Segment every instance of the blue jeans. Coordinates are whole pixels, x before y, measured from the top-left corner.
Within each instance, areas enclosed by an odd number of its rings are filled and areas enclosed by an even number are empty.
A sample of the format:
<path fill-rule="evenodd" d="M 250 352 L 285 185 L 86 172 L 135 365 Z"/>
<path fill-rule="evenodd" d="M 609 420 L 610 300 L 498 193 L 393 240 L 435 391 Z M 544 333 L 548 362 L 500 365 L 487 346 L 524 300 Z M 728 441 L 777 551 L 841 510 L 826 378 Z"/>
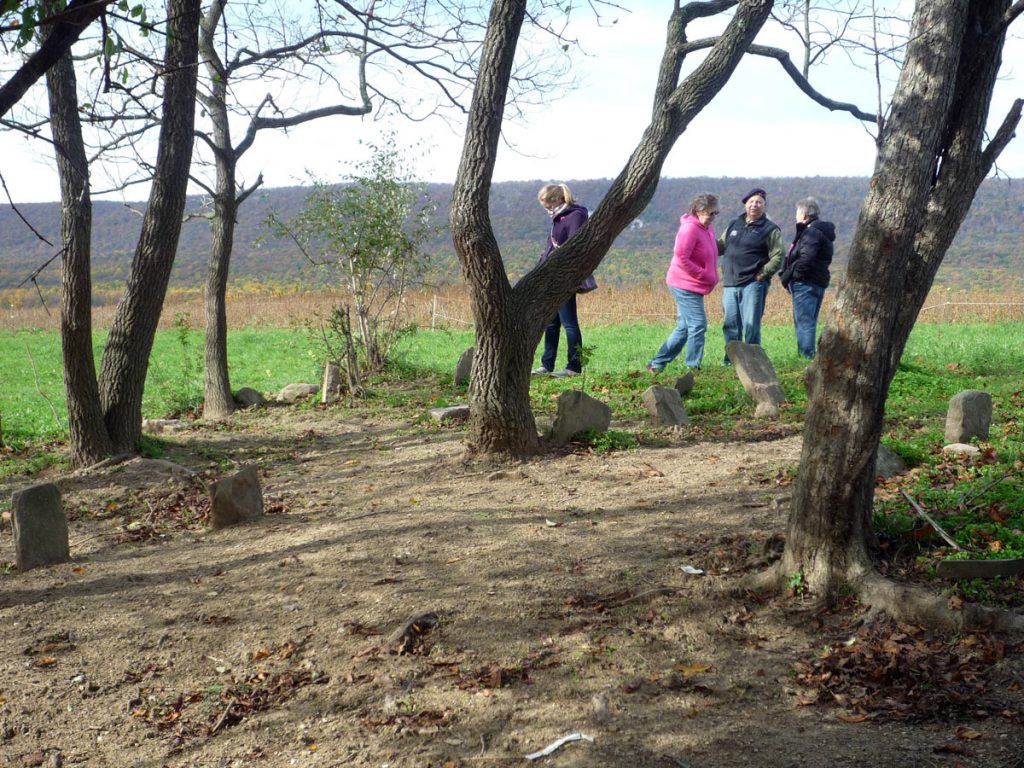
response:
<path fill-rule="evenodd" d="M 554 371 L 561 329 L 564 328 L 568 347 L 567 369 L 579 374 L 582 369 L 579 353 L 583 342 L 578 320 L 576 295 L 574 294 L 559 310 L 557 315 L 546 327 L 544 337 L 544 350 L 541 360 L 543 366 L 549 371 Z"/>
<path fill-rule="evenodd" d="M 806 282 L 792 282 L 789 287 L 792 294 L 793 314 L 799 354 L 808 359 L 814 359 L 816 346 L 815 340 L 817 323 L 825 289 L 812 283 Z"/>
<path fill-rule="evenodd" d="M 702 362 L 707 324 L 703 295 L 669 286 L 669 291 L 675 300 L 677 307 L 677 325 L 655 356 L 650 362 L 650 366 L 660 371 L 677 357 L 689 340 L 689 344 L 685 358 L 685 364 L 691 368 L 699 368 Z"/>
<path fill-rule="evenodd" d="M 723 311 L 724 315 L 723 330 L 725 345 L 732 341 L 741 341 L 748 344 L 761 345 L 761 324 L 769 282 L 769 280 L 755 281 L 739 287 L 723 287 Z M 722 362 L 730 364 L 727 354 Z"/>

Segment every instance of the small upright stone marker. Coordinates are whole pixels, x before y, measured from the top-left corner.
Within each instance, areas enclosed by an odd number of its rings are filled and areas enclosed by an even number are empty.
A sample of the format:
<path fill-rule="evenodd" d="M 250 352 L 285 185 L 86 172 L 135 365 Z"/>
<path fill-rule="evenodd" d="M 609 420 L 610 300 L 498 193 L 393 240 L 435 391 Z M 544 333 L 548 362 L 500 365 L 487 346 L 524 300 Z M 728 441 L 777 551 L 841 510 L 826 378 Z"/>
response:
<path fill-rule="evenodd" d="M 466 385 L 470 381 L 475 353 L 475 347 L 470 347 L 462 353 L 457 363 L 454 376 L 454 381 L 455 385 L 460 386 Z"/>
<path fill-rule="evenodd" d="M 686 397 L 693 389 L 695 381 L 694 375 L 692 371 L 688 371 L 682 376 L 677 378 L 674 384 L 674 387 L 678 392 L 681 397 Z"/>
<path fill-rule="evenodd" d="M 45 482 L 12 493 L 12 523 L 14 538 L 16 567 L 22 571 L 39 566 L 67 562 L 70 558 L 67 522 L 58 488 L 53 484 Z"/>
<path fill-rule="evenodd" d="M 321 394 L 322 402 L 326 404 L 335 402 L 340 398 L 341 384 L 340 367 L 337 363 L 328 361 L 325 365 Z"/>
<path fill-rule="evenodd" d="M 762 347 L 737 341 L 727 343 L 726 352 L 746 392 L 756 403 L 755 416 L 773 418 L 779 416 L 779 406 L 784 399 L 784 394 L 772 364 Z"/>
<path fill-rule="evenodd" d="M 880 443 L 876 453 L 876 464 L 875 475 L 878 477 L 889 478 L 901 474 L 907 470 L 906 464 L 900 456 L 891 449 Z"/>
<path fill-rule="evenodd" d="M 688 414 L 681 401 L 679 391 L 675 388 L 669 388 L 655 385 L 648 388 L 642 395 L 643 402 L 654 423 L 663 426 L 685 426 L 689 424 Z"/>
<path fill-rule="evenodd" d="M 556 446 L 564 445 L 575 435 L 590 430 L 601 433 L 606 432 L 610 426 L 611 410 L 608 405 L 578 390 L 566 390 L 558 397 L 556 418 L 547 439 Z"/>
<path fill-rule="evenodd" d="M 256 466 L 248 466 L 234 475 L 214 482 L 210 485 L 211 505 L 211 526 L 217 529 L 257 519 L 263 514 L 263 499 Z"/>
<path fill-rule="evenodd" d="M 969 443 L 974 437 L 983 440 L 988 439 L 992 418 L 992 397 L 988 392 L 977 390 L 965 390 L 957 394 L 950 400 L 946 418 L 945 439 L 947 443 Z"/>

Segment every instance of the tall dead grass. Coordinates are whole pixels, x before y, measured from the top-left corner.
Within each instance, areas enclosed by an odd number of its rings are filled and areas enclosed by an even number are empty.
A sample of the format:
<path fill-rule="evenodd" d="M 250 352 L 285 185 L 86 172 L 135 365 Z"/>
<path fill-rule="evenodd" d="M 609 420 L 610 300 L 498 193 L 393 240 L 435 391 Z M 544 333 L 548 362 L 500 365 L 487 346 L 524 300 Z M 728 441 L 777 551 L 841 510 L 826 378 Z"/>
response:
<path fill-rule="evenodd" d="M 333 291 L 302 291 L 296 290 L 249 290 L 230 293 L 227 304 L 229 327 L 295 327 L 329 314 L 331 308 L 344 302 L 344 294 Z M 621 287 L 601 286 L 597 291 L 578 297 L 581 322 L 594 326 L 630 323 L 669 324 L 674 321 L 676 307 L 663 284 Z M 1024 292 L 960 291 L 937 288 L 932 291 L 919 317 L 919 323 L 989 323 L 1024 320 Z M 403 313 L 418 326 L 469 329 L 473 323 L 468 291 L 463 285 L 414 291 L 406 296 Z M 38 298 L 28 300 L 22 295 L 15 301 L 0 291 L 0 329 L 11 330 L 32 328 L 55 329 L 59 327 L 59 310 L 55 291 L 47 297 L 48 307 L 44 308 Z M 191 327 L 202 330 L 204 313 L 201 292 L 193 290 L 170 292 L 161 315 L 161 328 L 172 328 L 177 317 L 186 316 Z M 765 316 L 765 324 L 787 325 L 792 323 L 789 295 L 777 284 L 769 292 Z M 96 329 L 109 329 L 117 303 L 112 299 L 94 308 L 93 321 Z M 710 325 L 722 322 L 721 287 L 708 296 L 706 304 Z M 835 289 L 826 292 L 822 313 L 828 312 L 835 297 Z"/>

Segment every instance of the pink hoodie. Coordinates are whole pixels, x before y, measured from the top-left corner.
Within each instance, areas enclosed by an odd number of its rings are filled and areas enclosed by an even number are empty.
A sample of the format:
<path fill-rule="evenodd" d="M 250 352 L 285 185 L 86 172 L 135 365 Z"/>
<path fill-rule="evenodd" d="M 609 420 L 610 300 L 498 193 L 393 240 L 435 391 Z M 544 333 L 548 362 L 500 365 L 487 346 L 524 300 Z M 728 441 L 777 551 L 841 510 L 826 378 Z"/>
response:
<path fill-rule="evenodd" d="M 703 295 L 709 294 L 719 281 L 718 268 L 718 249 L 713 226 L 703 227 L 695 215 L 687 213 L 680 217 L 680 228 L 675 239 L 674 254 L 667 273 L 666 282 L 670 287 L 682 289 Z"/>

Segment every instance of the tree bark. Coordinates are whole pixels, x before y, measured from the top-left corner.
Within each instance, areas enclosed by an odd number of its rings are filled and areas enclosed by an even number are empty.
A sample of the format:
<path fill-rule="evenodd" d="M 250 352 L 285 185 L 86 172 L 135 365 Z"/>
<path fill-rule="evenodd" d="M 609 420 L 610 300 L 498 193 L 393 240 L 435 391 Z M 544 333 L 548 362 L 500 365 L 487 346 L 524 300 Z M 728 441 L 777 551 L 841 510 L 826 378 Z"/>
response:
<path fill-rule="evenodd" d="M 77 82 L 71 55 L 68 51 L 47 72 L 51 127 L 61 188 L 62 274 L 62 293 L 60 327 L 69 428 L 70 460 L 73 467 L 90 466 L 112 453 L 112 444 L 105 425 L 99 395 L 93 351 L 91 319 L 91 204 L 88 166 L 78 109 Z"/>
<path fill-rule="evenodd" d="M 809 395 L 799 476 L 795 482 L 785 550 L 775 578 L 799 572 L 808 588 L 829 602 L 845 587 L 862 588 L 878 582 L 870 557 L 872 508 L 875 480 L 875 457 L 883 425 L 885 400 L 907 339 L 945 253 L 967 213 L 979 185 L 1012 134 L 1021 114 L 1019 102 L 987 149 L 980 148 L 1006 31 L 1000 20 L 1009 2 L 920 0 L 915 11 L 909 45 L 871 182 L 850 248 L 849 267 L 821 338 L 818 356 L 810 370 Z M 916 609 L 914 600 L 886 607 L 909 615 Z M 877 596 L 887 593 L 873 585 L 868 592 Z"/>
<path fill-rule="evenodd" d="M 209 419 L 223 419 L 235 411 L 235 405 L 231 390 L 227 358 L 227 329 L 226 294 L 238 207 L 236 187 L 237 158 L 232 147 L 227 102 L 228 77 L 215 47 L 215 35 L 227 0 L 214 0 L 208 8 L 201 25 L 199 45 L 209 75 L 211 92 L 203 101 L 212 119 L 216 170 L 216 177 L 211 226 L 212 238 L 204 297 L 205 317 L 205 386 L 203 417 Z"/>
<path fill-rule="evenodd" d="M 180 233 L 193 146 L 198 47 L 199 0 L 168 0 L 169 30 L 165 55 L 164 98 L 155 175 L 125 293 L 118 306 L 103 357 L 100 391 L 105 420 L 116 452 L 136 450 L 141 436 L 141 413 L 142 397 L 151 350 L 172 267 Z"/>
<path fill-rule="evenodd" d="M 676 8 L 669 19 L 666 46 L 659 73 L 651 121 L 636 149 L 586 225 L 560 249 L 557 257 L 534 269 L 514 286 L 510 286 L 490 223 L 488 201 L 509 78 L 525 10 L 525 0 L 499 0 L 493 4 L 468 122 L 459 171 L 454 185 L 450 217 L 454 247 L 470 290 L 477 336 L 477 348 L 470 385 L 471 415 L 467 447 L 474 452 L 522 457 L 537 450 L 538 438 L 529 400 L 529 372 L 534 351 L 546 324 L 586 276 L 596 269 L 618 235 L 643 210 L 655 192 L 663 163 L 678 137 L 725 84 L 772 10 L 772 2 L 740 4 L 724 33 L 699 66 L 680 84 L 687 24 L 696 17 L 717 14 L 736 3 L 726 2 L 691 3 Z"/>
<path fill-rule="evenodd" d="M 6 114 L 42 76 L 64 56 L 70 52 L 72 46 L 91 23 L 104 14 L 113 0 L 71 0 L 59 14 L 59 20 L 49 25 L 50 29 L 39 48 L 15 72 L 0 89 L 0 117 Z"/>

